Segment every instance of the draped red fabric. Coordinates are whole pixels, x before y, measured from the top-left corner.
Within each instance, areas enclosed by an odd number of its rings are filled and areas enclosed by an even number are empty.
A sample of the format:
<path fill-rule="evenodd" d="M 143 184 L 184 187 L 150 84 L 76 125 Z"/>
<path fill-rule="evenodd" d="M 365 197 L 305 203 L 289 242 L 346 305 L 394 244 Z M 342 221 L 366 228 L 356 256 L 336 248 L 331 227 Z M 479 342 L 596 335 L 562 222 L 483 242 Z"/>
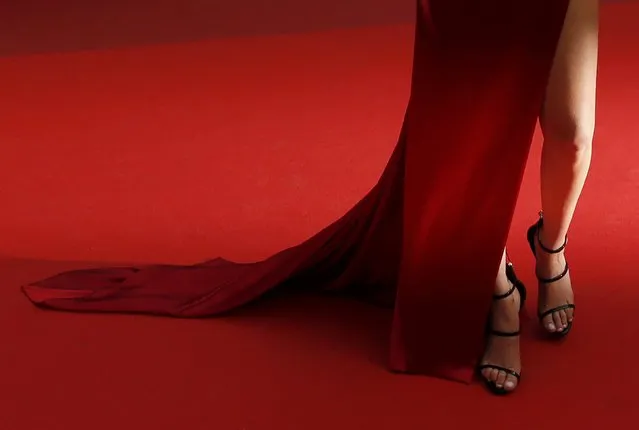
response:
<path fill-rule="evenodd" d="M 220 314 L 246 304 L 277 288 L 314 288 L 349 293 L 382 304 L 395 305 L 390 347 L 390 366 L 393 371 L 425 374 L 468 383 L 483 347 L 484 326 L 502 251 L 505 245 L 547 80 L 566 12 L 568 0 L 538 0 L 530 3 L 510 0 L 422 0 L 418 2 L 412 89 L 405 119 L 395 151 L 377 185 L 343 217 L 303 243 L 280 252 L 263 261 L 247 264 L 236 263 L 219 258 L 191 266 L 162 265 L 97 269 L 68 272 L 22 287 L 27 297 L 38 306 L 67 311 L 130 312 L 180 317 L 202 317 Z"/>

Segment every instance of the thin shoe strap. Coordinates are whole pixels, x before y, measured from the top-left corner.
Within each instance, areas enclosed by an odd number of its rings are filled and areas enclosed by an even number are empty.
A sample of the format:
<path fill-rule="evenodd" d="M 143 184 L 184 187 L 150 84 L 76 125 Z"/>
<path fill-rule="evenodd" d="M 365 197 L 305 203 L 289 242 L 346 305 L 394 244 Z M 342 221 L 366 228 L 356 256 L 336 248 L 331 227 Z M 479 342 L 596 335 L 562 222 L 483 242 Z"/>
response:
<path fill-rule="evenodd" d="M 551 249 L 545 246 L 542 242 L 540 236 L 540 232 L 543 226 L 543 211 L 540 211 L 538 225 L 536 231 L 536 239 L 539 246 L 543 251 L 549 254 L 556 254 L 563 251 L 567 247 L 568 239 L 566 235 L 563 245 L 556 249 Z M 544 284 L 548 284 L 556 282 L 560 280 L 568 274 L 569 268 L 567 262 L 561 274 L 558 275 L 551 278 L 544 278 L 537 276 L 538 280 Z"/>
<path fill-rule="evenodd" d="M 566 263 L 565 267 L 561 274 L 551 278 L 544 278 L 537 276 L 538 279 L 541 283 L 548 284 L 556 282 L 560 280 L 568 274 L 569 268 L 568 264 Z"/>
<path fill-rule="evenodd" d="M 492 329 L 489 330 L 489 335 L 491 335 L 501 337 L 515 337 L 520 335 L 520 331 L 518 330 L 514 332 L 504 332 Z"/>
<path fill-rule="evenodd" d="M 478 366 L 478 370 L 480 371 L 486 369 L 494 369 L 500 371 L 502 371 L 509 375 L 513 376 L 519 381 L 521 377 L 520 373 L 515 371 L 511 369 L 496 365 L 489 364 L 486 364 Z"/>
<path fill-rule="evenodd" d="M 516 289 L 516 285 L 514 283 L 509 290 L 506 293 L 502 294 L 493 294 L 493 300 L 499 300 L 504 299 L 508 297 L 513 294 Z"/>
<path fill-rule="evenodd" d="M 538 318 L 541 319 L 545 318 L 547 316 L 560 311 L 565 310 L 575 309 L 575 305 L 573 304 L 566 304 L 560 306 L 549 309 L 546 311 L 538 314 Z"/>
<path fill-rule="evenodd" d="M 538 225 L 536 233 L 536 238 L 539 245 L 541 249 L 545 252 L 549 254 L 556 254 L 562 252 L 566 247 L 568 242 L 568 238 L 569 237 L 565 236 L 564 242 L 560 247 L 556 249 L 552 249 L 545 246 L 542 242 L 540 237 L 540 233 L 543 226 L 543 212 L 539 212 L 539 218 Z"/>

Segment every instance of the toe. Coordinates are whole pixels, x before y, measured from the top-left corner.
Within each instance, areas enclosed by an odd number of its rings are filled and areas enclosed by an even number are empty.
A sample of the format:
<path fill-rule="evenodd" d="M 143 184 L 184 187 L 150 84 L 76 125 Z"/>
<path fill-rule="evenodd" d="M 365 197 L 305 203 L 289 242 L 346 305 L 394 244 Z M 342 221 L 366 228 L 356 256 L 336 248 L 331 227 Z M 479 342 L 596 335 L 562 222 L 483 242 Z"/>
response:
<path fill-rule="evenodd" d="M 506 381 L 507 376 L 506 372 L 500 371 L 499 370 L 498 375 L 496 381 L 496 386 L 499 388 L 503 388 Z"/>
<path fill-rule="evenodd" d="M 499 372 L 497 369 L 492 369 L 491 372 L 489 379 L 490 381 L 495 382 L 497 381 Z"/>
<path fill-rule="evenodd" d="M 568 322 L 572 322 L 574 317 L 574 309 L 572 308 L 566 310 L 566 314 Z"/>
<path fill-rule="evenodd" d="M 568 323 L 568 319 L 565 310 L 560 310 L 562 311 L 558 312 L 559 316 L 562 326 L 565 329 L 567 327 Z"/>
<path fill-rule="evenodd" d="M 492 375 L 492 369 L 488 368 L 484 368 L 481 372 L 482 376 L 487 380 L 492 380 L 491 373 Z"/>
<path fill-rule="evenodd" d="M 561 312 L 553 312 L 552 315 L 553 322 L 556 328 L 556 331 L 563 331 L 563 324 L 561 320 L 560 313 Z"/>
<path fill-rule="evenodd" d="M 553 318 L 552 314 L 549 314 L 544 317 L 542 321 L 543 322 L 543 326 L 550 332 L 554 332 L 556 331 L 556 327 Z"/>
<path fill-rule="evenodd" d="M 504 389 L 507 391 L 513 391 L 516 387 L 518 382 L 516 377 L 512 375 L 508 375 L 504 384 Z"/>

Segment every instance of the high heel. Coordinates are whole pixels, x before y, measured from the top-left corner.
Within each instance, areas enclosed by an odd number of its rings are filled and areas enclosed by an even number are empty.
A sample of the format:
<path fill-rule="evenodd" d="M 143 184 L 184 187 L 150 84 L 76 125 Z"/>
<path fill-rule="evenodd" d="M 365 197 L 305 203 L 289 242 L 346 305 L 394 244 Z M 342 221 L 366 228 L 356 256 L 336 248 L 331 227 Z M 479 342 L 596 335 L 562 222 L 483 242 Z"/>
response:
<path fill-rule="evenodd" d="M 540 239 L 540 232 L 543 225 L 543 212 L 539 212 L 539 218 L 537 222 L 528 229 L 527 238 L 529 245 L 533 255 L 537 256 L 537 251 L 536 246 L 538 243 L 541 250 L 549 254 L 556 254 L 562 252 L 565 248 L 567 244 L 567 236 L 565 239 L 563 245 L 556 249 L 551 249 L 544 246 Z M 543 312 L 538 312 L 538 318 L 541 324 L 543 324 L 543 318 L 556 312 L 570 309 L 575 310 L 575 304 L 565 304 L 547 310 Z M 550 278 L 543 278 L 537 275 L 537 279 L 547 287 L 551 284 L 560 280 L 568 274 L 569 270 L 567 262 L 564 269 L 558 276 Z M 561 331 L 550 332 L 545 330 L 548 334 L 556 338 L 564 338 L 571 330 L 573 325 L 572 321 L 568 321 L 566 327 Z"/>
<path fill-rule="evenodd" d="M 517 372 L 512 369 L 488 363 L 477 366 L 477 372 L 487 389 L 496 395 L 504 395 L 512 393 L 503 387 L 497 386 L 496 382 L 486 379 L 481 372 L 485 369 L 492 369 L 504 372 L 508 375 L 513 376 L 517 379 L 518 385 L 521 378 L 521 373 Z M 509 281 L 512 285 L 508 292 L 500 295 L 493 295 L 493 300 L 501 300 L 510 296 L 517 290 L 520 296 L 520 306 L 519 311 L 524 308 L 527 295 L 525 286 L 517 277 L 511 262 L 507 260 L 506 270 L 506 274 Z M 519 336 L 520 331 L 510 332 L 502 332 L 493 329 L 491 324 L 492 318 L 492 312 L 488 318 L 486 329 L 486 336 L 509 337 Z"/>

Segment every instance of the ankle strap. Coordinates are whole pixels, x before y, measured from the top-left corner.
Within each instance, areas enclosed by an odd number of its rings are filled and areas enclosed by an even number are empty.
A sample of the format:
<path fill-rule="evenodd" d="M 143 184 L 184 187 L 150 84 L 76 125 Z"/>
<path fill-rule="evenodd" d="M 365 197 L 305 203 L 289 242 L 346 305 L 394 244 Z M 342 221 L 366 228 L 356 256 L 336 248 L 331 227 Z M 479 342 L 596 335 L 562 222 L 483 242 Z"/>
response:
<path fill-rule="evenodd" d="M 506 293 L 498 295 L 499 294 L 494 294 L 493 296 L 493 300 L 499 300 L 504 299 L 508 297 L 513 294 L 516 289 L 516 285 L 513 284 L 509 290 Z"/>
<path fill-rule="evenodd" d="M 563 243 L 560 247 L 556 249 L 552 249 L 545 246 L 542 242 L 540 237 L 540 233 L 543 226 L 543 213 L 541 210 L 539 213 L 539 220 L 537 224 L 538 225 L 536 233 L 536 238 L 540 248 L 545 252 L 549 254 L 556 254 L 562 252 L 566 248 L 568 241 L 567 235 L 565 238 Z"/>
<path fill-rule="evenodd" d="M 489 335 L 500 337 L 515 337 L 520 335 L 521 334 L 520 330 L 519 330 L 512 332 L 505 332 L 492 329 L 488 330 Z"/>

